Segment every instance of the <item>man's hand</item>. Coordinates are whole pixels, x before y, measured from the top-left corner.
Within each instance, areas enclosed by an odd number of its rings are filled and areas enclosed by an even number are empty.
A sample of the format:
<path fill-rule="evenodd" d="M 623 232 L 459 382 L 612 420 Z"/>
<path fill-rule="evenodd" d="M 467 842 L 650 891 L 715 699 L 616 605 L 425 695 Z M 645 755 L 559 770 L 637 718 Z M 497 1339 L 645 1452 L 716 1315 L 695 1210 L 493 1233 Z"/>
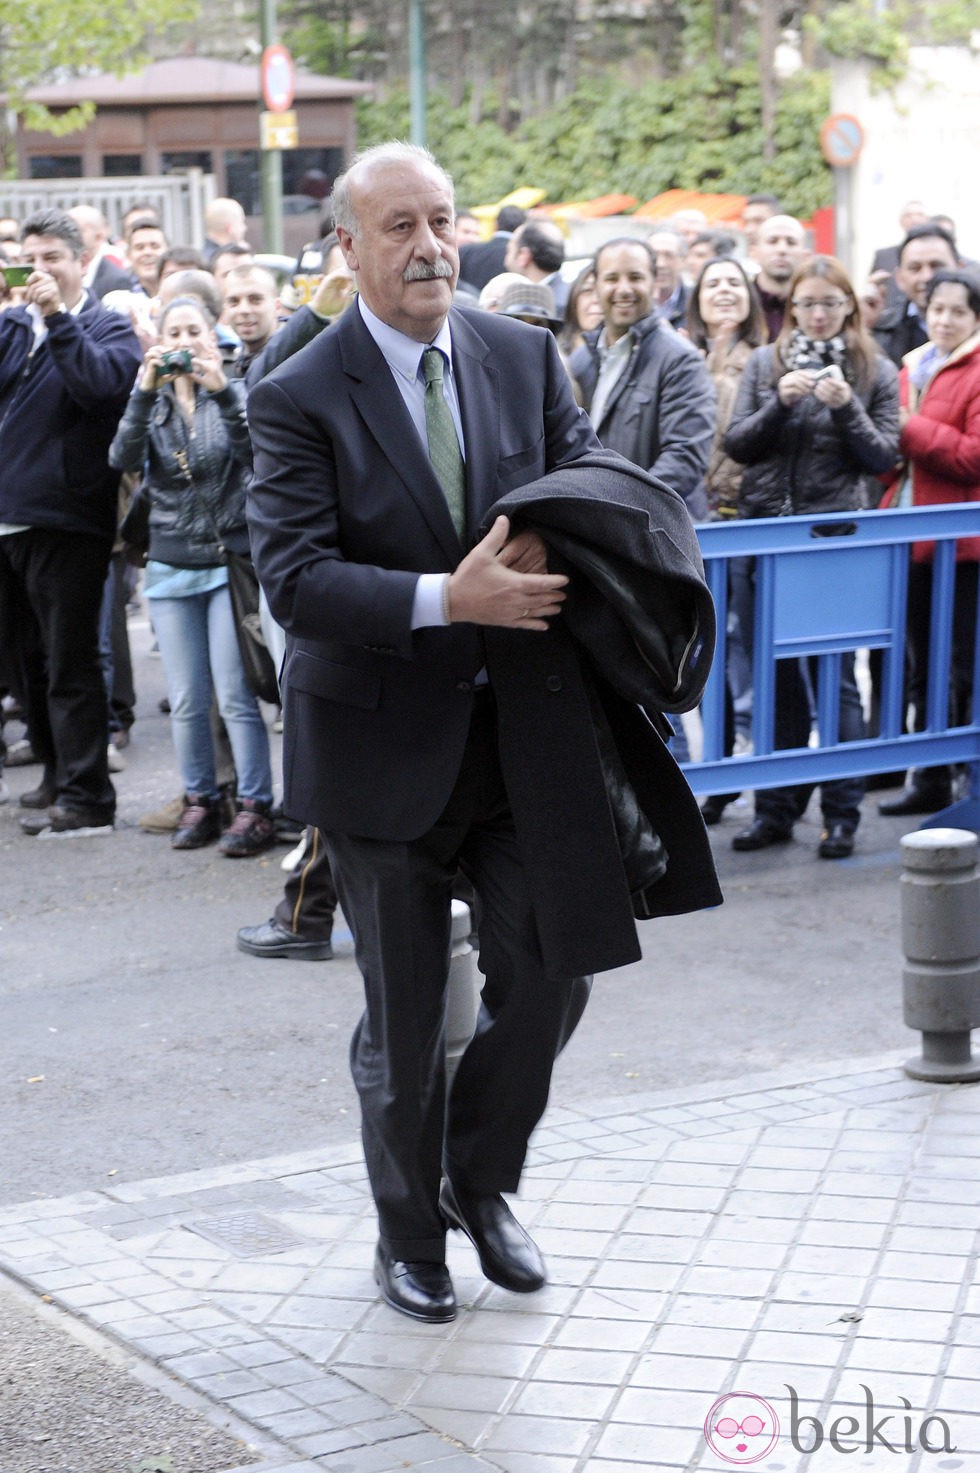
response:
<path fill-rule="evenodd" d="M 484 539 L 471 550 L 449 579 L 448 600 L 450 622 L 468 622 L 480 625 L 516 628 L 529 631 L 547 631 L 549 618 L 559 613 L 565 598 L 563 589 L 569 580 L 563 575 L 546 573 L 546 546 L 537 534 L 525 530 L 509 541 L 510 524 L 506 517 L 499 516 Z"/>
<path fill-rule="evenodd" d="M 330 272 L 322 278 L 310 300 L 309 305 L 314 312 L 323 317 L 332 318 L 339 316 L 353 298 L 355 284 L 352 275 L 345 269 Z"/>
<path fill-rule="evenodd" d="M 61 289 L 54 277 L 44 270 L 36 268 L 28 279 L 25 292 L 25 301 L 36 303 L 44 317 L 50 316 L 63 308 Z"/>

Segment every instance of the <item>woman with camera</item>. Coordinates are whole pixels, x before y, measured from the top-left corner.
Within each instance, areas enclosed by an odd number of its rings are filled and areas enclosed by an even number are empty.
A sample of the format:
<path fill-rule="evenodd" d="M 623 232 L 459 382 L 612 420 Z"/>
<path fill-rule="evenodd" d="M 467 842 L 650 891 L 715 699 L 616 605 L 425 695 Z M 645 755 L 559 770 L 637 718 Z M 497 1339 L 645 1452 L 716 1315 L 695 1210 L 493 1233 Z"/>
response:
<path fill-rule="evenodd" d="M 110 463 L 120 469 L 144 473 L 141 494 L 148 501 L 149 541 L 144 586 L 167 680 L 173 738 L 185 793 L 185 806 L 171 845 L 179 849 L 197 848 L 219 838 L 221 852 L 230 857 L 248 857 L 268 849 L 275 841 L 268 734 L 256 700 L 246 681 L 229 594 L 225 550 L 248 553 L 244 497 L 252 467 L 242 384 L 226 379 L 211 319 L 199 298 L 176 297 L 163 309 L 158 324 L 158 340 L 145 353 L 142 368 L 110 450 Z M 237 814 L 223 834 L 210 714 L 213 688 L 238 770 Z"/>
<path fill-rule="evenodd" d="M 727 453 L 745 466 L 738 499 L 739 514 L 748 518 L 858 510 L 863 478 L 890 470 L 897 455 L 899 428 L 897 373 L 862 325 L 857 295 L 840 261 L 820 254 L 802 262 L 791 279 L 785 323 L 775 342 L 754 351 L 745 368 L 725 442 Z M 794 822 L 804 813 L 813 785 L 756 791 L 754 822 L 732 839 L 735 850 L 755 850 L 791 839 Z M 783 658 L 776 666 L 774 748 L 807 747 L 811 721 L 810 689 L 799 660 Z M 852 854 L 865 779 L 854 777 L 820 784 L 824 827 L 817 853 L 827 860 Z M 839 719 L 840 740 L 858 740 L 865 734 L 852 654 L 842 656 Z M 809 682 L 816 680 L 816 659 L 808 659 Z"/>

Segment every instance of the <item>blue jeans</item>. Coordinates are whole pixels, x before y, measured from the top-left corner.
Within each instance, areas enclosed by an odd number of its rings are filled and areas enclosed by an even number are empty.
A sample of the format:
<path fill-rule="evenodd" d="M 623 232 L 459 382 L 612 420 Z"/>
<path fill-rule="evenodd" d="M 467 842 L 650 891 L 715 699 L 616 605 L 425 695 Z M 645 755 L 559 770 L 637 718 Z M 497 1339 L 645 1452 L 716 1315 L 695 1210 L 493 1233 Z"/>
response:
<path fill-rule="evenodd" d="M 152 598 L 152 618 L 167 681 L 173 740 L 186 794 L 218 797 L 214 749 L 209 716 L 213 689 L 227 730 L 237 772 L 237 797 L 272 803 L 272 778 L 268 734 L 256 699 L 248 687 L 242 665 L 227 586 L 209 592 L 174 598 Z"/>

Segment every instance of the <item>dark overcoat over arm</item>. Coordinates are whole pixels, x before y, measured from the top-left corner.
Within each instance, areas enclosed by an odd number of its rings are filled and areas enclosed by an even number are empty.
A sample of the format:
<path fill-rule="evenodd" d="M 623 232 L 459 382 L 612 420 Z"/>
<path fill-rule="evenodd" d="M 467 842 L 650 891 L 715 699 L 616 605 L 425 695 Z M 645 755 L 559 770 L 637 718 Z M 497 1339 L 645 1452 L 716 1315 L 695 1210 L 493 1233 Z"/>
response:
<path fill-rule="evenodd" d="M 556 867 L 529 875 L 549 973 L 566 976 L 618 966 L 639 956 L 632 910 L 604 793 L 578 658 L 560 623 L 546 634 L 478 629 L 464 624 L 411 631 L 412 601 L 420 572 L 452 572 L 464 554 L 435 474 L 383 357 L 355 308 L 254 388 L 248 402 L 256 471 L 249 512 L 254 558 L 274 616 L 288 633 L 283 675 L 285 803 L 291 814 L 324 828 L 382 840 L 411 841 L 428 831 L 445 807 L 458 773 L 469 727 L 476 674 L 487 665 L 493 681 L 517 682 L 530 706 L 540 710 L 543 750 L 555 749 L 549 784 L 566 791 L 552 813 L 551 837 Z M 550 334 L 503 318 L 452 313 L 454 366 L 466 446 L 468 525 L 475 530 L 489 507 L 507 492 L 598 447 L 595 435 L 576 405 Z M 513 805 L 516 786 L 507 770 L 523 756 L 509 749 L 501 755 Z"/>

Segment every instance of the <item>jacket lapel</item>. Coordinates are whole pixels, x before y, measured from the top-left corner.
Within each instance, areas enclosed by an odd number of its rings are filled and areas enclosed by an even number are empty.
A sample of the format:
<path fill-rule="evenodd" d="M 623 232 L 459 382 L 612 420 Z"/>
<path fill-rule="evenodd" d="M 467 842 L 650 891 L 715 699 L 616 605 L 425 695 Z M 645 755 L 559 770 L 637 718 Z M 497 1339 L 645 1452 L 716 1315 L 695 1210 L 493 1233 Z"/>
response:
<path fill-rule="evenodd" d="M 343 314 L 337 328 L 344 370 L 348 377 L 351 401 L 388 463 L 397 473 L 446 555 L 451 568 L 459 562 L 462 549 L 454 528 L 444 493 L 385 360 L 364 324 L 355 306 Z"/>

